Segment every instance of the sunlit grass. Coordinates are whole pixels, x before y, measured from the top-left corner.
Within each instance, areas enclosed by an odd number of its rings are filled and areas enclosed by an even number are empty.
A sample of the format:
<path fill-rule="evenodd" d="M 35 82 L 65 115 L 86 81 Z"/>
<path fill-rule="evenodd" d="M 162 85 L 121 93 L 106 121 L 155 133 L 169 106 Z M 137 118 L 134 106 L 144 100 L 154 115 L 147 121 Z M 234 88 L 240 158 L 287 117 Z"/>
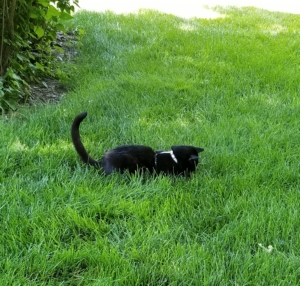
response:
<path fill-rule="evenodd" d="M 23 109 L 18 117 L 0 122 L 1 155 L 0 160 L 0 199 L 1 228 L 0 247 L 1 285 L 297 285 L 300 277 L 298 255 L 300 244 L 298 233 L 299 220 L 299 125 L 300 39 L 297 35 L 300 25 L 299 16 L 268 12 L 252 8 L 242 9 L 227 9 L 218 8 L 217 12 L 227 16 L 219 19 L 184 19 L 151 11 L 128 15 L 102 14 L 82 12 L 69 25 L 83 28 L 85 33 L 76 63 L 68 63 L 62 69 L 72 65 L 68 84 L 72 90 L 60 104 Z M 75 115 L 86 110 L 88 115 L 81 128 L 82 139 L 93 157 L 98 158 L 108 149 L 121 144 L 145 144 L 157 149 L 168 149 L 175 144 L 191 144 L 205 148 L 197 171 L 189 180 L 184 178 L 114 175 L 105 177 L 81 163 L 70 141 L 70 126 Z"/>

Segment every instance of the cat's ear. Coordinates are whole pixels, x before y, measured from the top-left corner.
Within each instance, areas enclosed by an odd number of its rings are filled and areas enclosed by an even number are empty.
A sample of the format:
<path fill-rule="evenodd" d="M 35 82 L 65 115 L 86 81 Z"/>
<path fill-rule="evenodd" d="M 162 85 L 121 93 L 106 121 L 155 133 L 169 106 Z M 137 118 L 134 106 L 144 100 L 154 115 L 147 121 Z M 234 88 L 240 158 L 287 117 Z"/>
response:
<path fill-rule="evenodd" d="M 189 159 L 189 161 L 198 160 L 198 156 L 192 155 L 191 155 Z"/>
<path fill-rule="evenodd" d="M 199 153 L 204 151 L 204 149 L 199 147 L 195 147 L 195 148 L 197 152 L 198 153 Z"/>

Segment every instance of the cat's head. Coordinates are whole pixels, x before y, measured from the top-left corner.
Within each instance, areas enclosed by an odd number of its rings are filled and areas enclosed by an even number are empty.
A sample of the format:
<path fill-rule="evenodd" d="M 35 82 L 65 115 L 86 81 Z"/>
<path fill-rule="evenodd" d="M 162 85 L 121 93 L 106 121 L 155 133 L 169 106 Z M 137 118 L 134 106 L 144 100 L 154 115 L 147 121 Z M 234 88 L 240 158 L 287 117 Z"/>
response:
<path fill-rule="evenodd" d="M 199 153 L 204 151 L 204 149 L 199 147 L 180 145 L 182 146 L 172 146 L 171 149 L 172 150 L 175 157 L 178 161 L 178 164 L 186 171 L 190 172 L 194 171 L 198 163 L 199 156 L 198 155 Z"/>
<path fill-rule="evenodd" d="M 170 151 L 156 151 L 155 160 L 155 169 L 157 173 L 183 175 L 189 176 L 190 173 L 195 171 L 198 163 L 198 153 L 199 153 L 205 150 L 202 148 L 191 146 L 184 146 L 172 146 Z"/>

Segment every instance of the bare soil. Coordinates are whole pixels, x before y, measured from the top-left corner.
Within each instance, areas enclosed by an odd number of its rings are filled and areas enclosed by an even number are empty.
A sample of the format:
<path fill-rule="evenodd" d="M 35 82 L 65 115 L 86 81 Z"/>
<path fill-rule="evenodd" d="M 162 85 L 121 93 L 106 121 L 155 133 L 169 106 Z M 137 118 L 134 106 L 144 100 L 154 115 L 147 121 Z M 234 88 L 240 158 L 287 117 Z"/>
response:
<path fill-rule="evenodd" d="M 31 105 L 34 105 L 42 103 L 56 103 L 60 101 L 66 93 L 67 89 L 58 79 L 54 78 L 45 78 L 38 83 L 31 83 L 29 89 L 29 98 L 27 98 L 27 102 Z M 62 48 L 64 52 L 58 52 L 57 50 L 53 49 L 57 61 L 73 61 L 77 54 L 76 46 L 77 42 L 76 34 L 70 33 L 65 34 L 61 32 L 58 32 L 56 41 L 52 44 Z"/>

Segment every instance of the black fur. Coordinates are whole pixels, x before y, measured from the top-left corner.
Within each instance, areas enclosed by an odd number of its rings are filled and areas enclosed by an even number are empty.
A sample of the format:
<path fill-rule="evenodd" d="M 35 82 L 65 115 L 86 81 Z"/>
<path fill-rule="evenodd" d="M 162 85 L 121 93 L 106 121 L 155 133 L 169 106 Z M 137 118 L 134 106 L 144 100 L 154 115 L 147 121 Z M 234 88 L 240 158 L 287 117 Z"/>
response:
<path fill-rule="evenodd" d="M 162 173 L 163 174 L 188 175 L 190 172 L 194 172 L 198 163 L 198 153 L 203 151 L 205 149 L 191 146 L 171 146 L 172 151 L 164 152 L 166 151 L 159 151 L 155 152 L 152 148 L 142 145 L 126 145 L 117 147 L 106 152 L 100 160 L 96 160 L 89 156 L 80 138 L 79 128 L 80 124 L 87 115 L 87 112 L 83 112 L 74 119 L 71 129 L 71 134 L 74 147 L 84 163 L 88 164 L 98 169 L 102 169 L 105 174 L 108 175 L 115 171 L 123 173 L 126 169 L 130 174 L 139 171 L 147 170 L 151 173 L 154 172 L 158 174 Z"/>
<path fill-rule="evenodd" d="M 180 175 L 187 175 L 190 173 L 195 171 L 198 164 L 198 153 L 205 150 L 202 148 L 191 146 L 172 146 L 171 148 L 172 152 L 163 152 L 159 151 L 156 155 L 156 164 L 155 168 L 157 173 L 171 174 Z M 173 156 L 171 155 L 173 151 Z"/>

